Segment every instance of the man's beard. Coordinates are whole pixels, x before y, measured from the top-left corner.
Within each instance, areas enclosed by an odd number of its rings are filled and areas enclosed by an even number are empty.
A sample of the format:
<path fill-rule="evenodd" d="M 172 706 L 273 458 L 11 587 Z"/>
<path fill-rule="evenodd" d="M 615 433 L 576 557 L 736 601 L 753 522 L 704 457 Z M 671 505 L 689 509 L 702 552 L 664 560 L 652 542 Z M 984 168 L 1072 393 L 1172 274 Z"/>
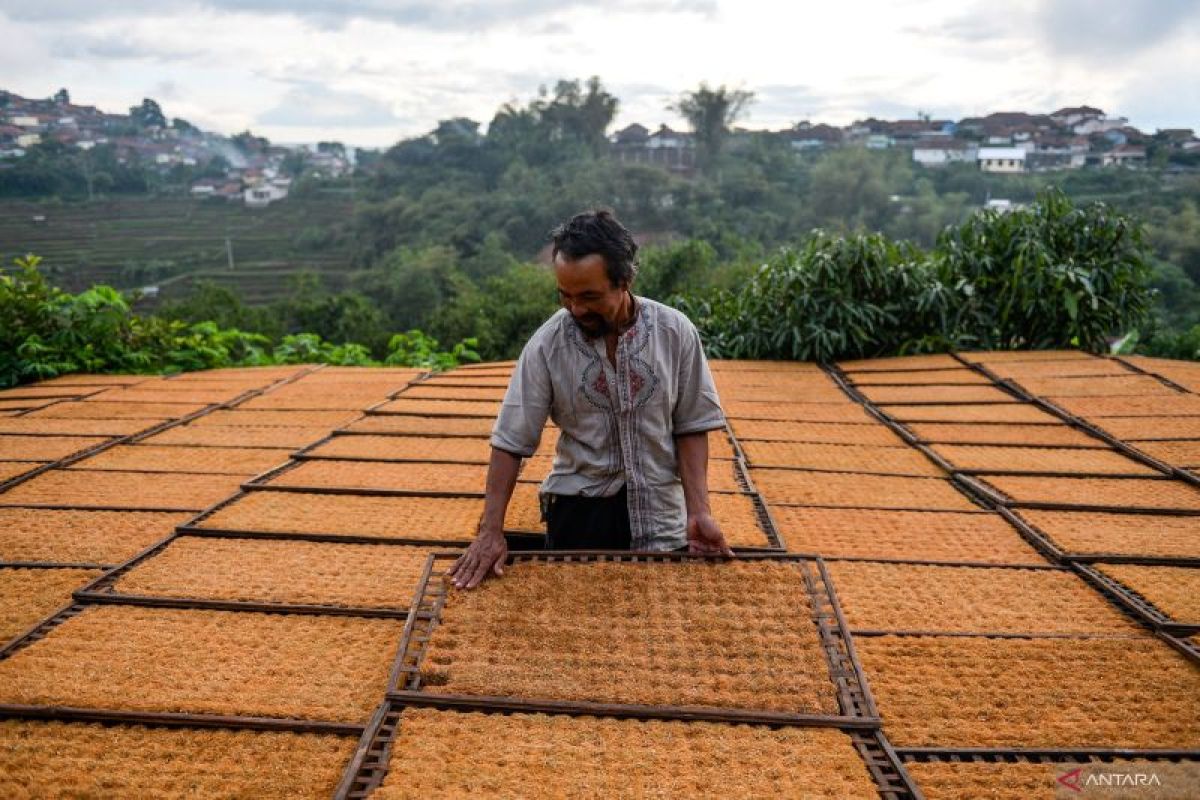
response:
<path fill-rule="evenodd" d="M 611 327 L 607 321 L 599 314 L 588 314 L 581 318 L 572 315 L 572 319 L 582 332 L 589 338 L 595 338 L 599 336 L 605 335 L 610 332 Z"/>

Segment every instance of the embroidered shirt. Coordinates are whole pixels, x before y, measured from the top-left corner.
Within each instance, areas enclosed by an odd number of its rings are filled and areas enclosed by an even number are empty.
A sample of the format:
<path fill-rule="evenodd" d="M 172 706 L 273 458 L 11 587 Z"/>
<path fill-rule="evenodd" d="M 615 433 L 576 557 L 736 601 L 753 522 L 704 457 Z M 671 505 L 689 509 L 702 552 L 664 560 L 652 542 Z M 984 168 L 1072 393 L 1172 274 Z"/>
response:
<path fill-rule="evenodd" d="M 673 436 L 723 428 L 725 418 L 695 326 L 681 312 L 654 301 L 637 296 L 634 322 L 618 336 L 614 367 L 607 357 L 604 337 L 587 338 L 565 308 L 558 311 L 532 335 L 520 354 L 490 440 L 498 448 L 527 458 L 536 451 L 548 416 L 561 429 L 552 469 L 541 486 L 541 494 L 611 496 L 627 486 L 632 549 L 662 551 L 686 546 L 686 509 Z"/>

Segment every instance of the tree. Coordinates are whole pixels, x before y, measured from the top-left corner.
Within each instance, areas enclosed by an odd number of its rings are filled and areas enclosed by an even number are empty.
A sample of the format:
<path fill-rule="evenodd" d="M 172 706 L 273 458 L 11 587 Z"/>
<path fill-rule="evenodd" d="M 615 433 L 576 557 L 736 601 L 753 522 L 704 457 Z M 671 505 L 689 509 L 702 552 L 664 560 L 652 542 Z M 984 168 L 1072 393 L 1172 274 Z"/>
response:
<path fill-rule="evenodd" d="M 167 125 L 166 119 L 158 103 L 152 99 L 146 97 L 140 105 L 131 107 L 129 111 L 129 115 L 134 125 L 140 128 L 158 127 L 164 129 Z"/>
<path fill-rule="evenodd" d="M 55 104 L 61 106 L 70 104 L 70 98 L 68 90 L 65 88 L 60 88 L 54 95 L 52 99 Z"/>
<path fill-rule="evenodd" d="M 200 130 L 189 122 L 181 118 L 177 117 L 172 120 L 171 127 L 179 131 L 184 134 L 194 136 L 200 134 Z"/>
<path fill-rule="evenodd" d="M 754 99 L 754 94 L 748 91 L 728 89 L 723 85 L 714 90 L 709 88 L 706 83 L 701 83 L 697 90 L 684 93 L 676 102 L 669 104 L 667 108 L 680 114 L 687 120 L 695 135 L 700 163 L 705 166 L 713 164 L 717 159 L 733 123 L 742 116 L 748 106 Z"/>

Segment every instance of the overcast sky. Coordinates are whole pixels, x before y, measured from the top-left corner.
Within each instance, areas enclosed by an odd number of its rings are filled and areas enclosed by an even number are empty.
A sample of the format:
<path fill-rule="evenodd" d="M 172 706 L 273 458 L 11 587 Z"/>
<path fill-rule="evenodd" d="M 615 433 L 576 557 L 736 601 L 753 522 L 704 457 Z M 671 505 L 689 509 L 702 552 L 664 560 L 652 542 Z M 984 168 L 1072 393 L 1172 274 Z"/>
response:
<path fill-rule="evenodd" d="M 360 146 L 381 146 L 432 129 L 438 119 L 463 115 L 487 123 L 502 102 L 525 101 L 554 80 L 598 75 L 621 102 L 617 123 L 683 124 L 664 106 L 702 81 L 752 90 L 758 96 L 743 124 L 753 128 L 781 128 L 803 119 L 841 124 L 869 116 L 912 117 L 919 110 L 951 119 L 998 110 L 1051 111 L 1064 105 L 1091 103 L 1148 131 L 1161 127 L 1200 127 L 1200 0 L 838 0 L 786 3 L 775 0 L 609 0 L 605 3 L 538 0 L 164 0 L 0 0 L 0 88 L 40 98 L 67 86 L 74 101 L 120 112 L 148 96 L 159 101 L 168 117 L 180 116 L 204 128 L 230 134 L 248 128 L 279 143 L 337 139 Z"/>

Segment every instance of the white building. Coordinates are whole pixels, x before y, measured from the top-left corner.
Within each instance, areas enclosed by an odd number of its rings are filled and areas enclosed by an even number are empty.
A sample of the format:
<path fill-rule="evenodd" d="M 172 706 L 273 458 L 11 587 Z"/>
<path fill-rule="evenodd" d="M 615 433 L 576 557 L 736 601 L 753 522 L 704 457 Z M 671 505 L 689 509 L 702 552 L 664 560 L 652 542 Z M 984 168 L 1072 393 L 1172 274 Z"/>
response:
<path fill-rule="evenodd" d="M 288 185 L 282 181 L 267 181 L 260 184 L 249 187 L 244 191 L 244 201 L 247 207 L 261 208 L 288 197 Z"/>
<path fill-rule="evenodd" d="M 1098 118 L 1088 119 L 1075 125 L 1072 129 L 1075 134 L 1084 136 L 1088 136 L 1095 133 L 1102 133 L 1128 126 L 1129 122 L 1127 118 L 1123 117 L 1119 117 L 1111 118 L 1106 117 Z"/>
<path fill-rule="evenodd" d="M 1024 172 L 1027 152 L 1025 148 L 1021 147 L 995 148 L 985 147 L 979 149 L 977 155 L 977 163 L 982 171 L 1000 173 L 1019 173 Z"/>
<path fill-rule="evenodd" d="M 960 143 L 919 144 L 913 148 L 913 161 L 923 166 L 932 167 L 943 166 L 947 164 L 971 161 L 975 160 L 977 151 Z"/>

